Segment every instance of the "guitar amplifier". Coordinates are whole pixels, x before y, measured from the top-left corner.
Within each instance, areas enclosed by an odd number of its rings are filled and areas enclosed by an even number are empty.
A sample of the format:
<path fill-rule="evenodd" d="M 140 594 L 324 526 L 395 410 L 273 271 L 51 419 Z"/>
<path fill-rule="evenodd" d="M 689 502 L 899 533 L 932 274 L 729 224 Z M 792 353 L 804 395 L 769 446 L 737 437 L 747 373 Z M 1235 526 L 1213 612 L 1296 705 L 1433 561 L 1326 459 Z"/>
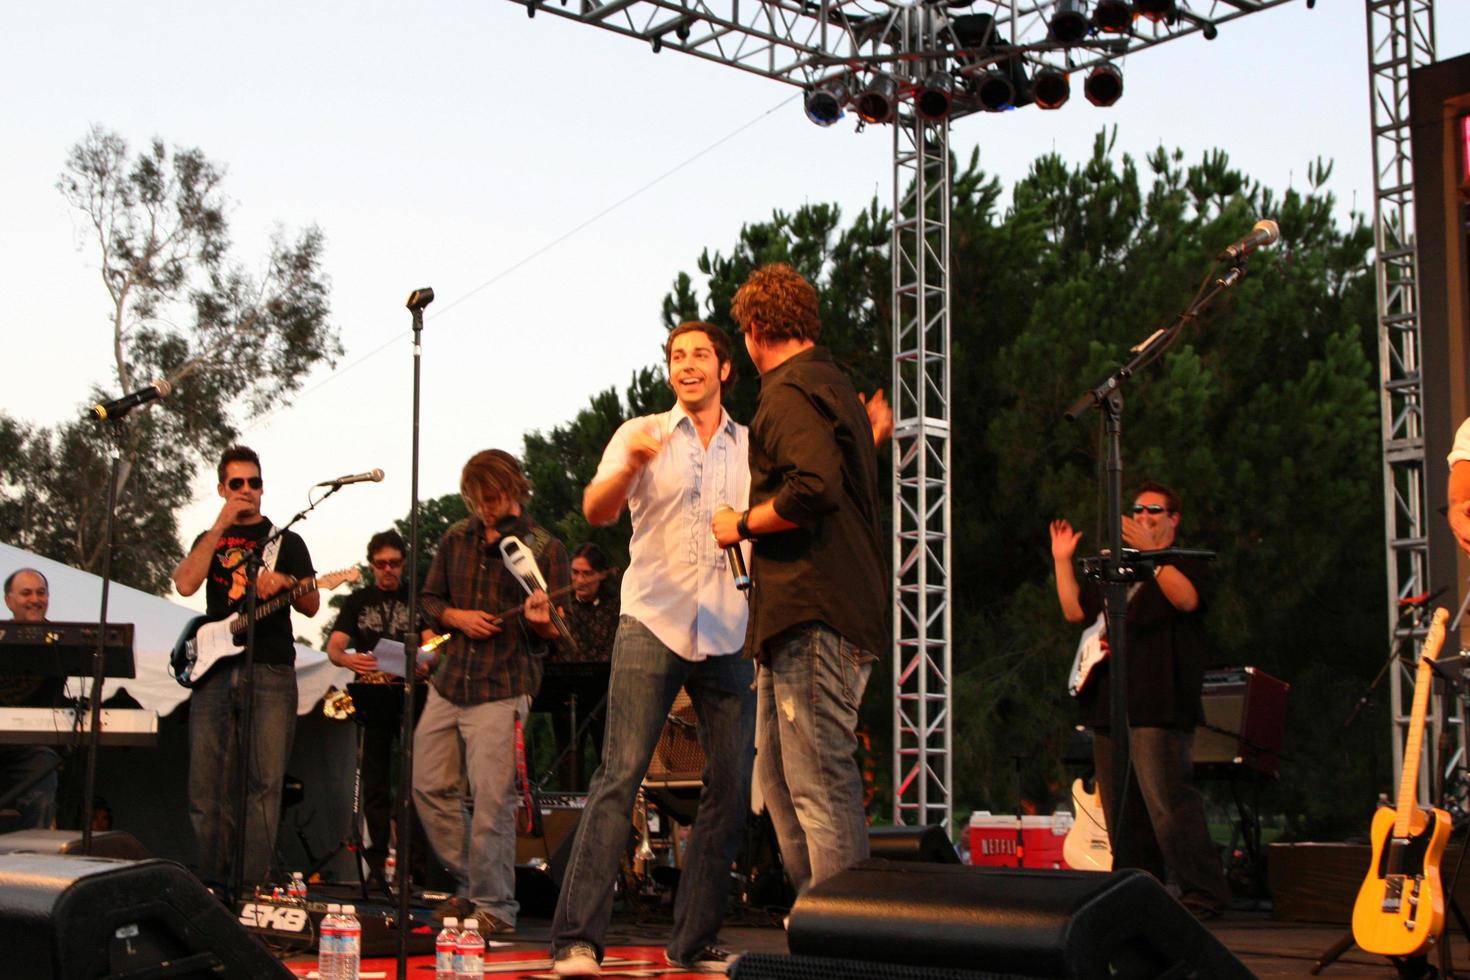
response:
<path fill-rule="evenodd" d="M 1275 777 L 1279 774 L 1281 749 L 1284 743 L 1287 694 L 1291 686 L 1253 667 L 1242 667 L 1207 671 L 1204 675 L 1202 690 L 1203 722 L 1196 728 L 1193 745 L 1194 765 L 1203 776 L 1244 771 Z"/>
<path fill-rule="evenodd" d="M 681 687 L 667 716 L 663 731 L 655 748 L 643 785 L 648 788 L 662 789 L 675 788 L 697 788 L 701 786 L 705 757 L 698 739 L 696 711 L 687 692 Z"/>

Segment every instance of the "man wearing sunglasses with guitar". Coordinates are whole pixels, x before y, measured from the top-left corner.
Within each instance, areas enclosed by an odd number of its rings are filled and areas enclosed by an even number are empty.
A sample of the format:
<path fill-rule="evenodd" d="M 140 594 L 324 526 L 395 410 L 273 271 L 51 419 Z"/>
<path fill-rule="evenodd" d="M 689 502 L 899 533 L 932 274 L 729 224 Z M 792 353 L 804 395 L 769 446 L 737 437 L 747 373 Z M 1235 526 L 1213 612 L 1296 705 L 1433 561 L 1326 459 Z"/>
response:
<path fill-rule="evenodd" d="M 1191 783 L 1193 730 L 1202 719 L 1201 690 L 1205 656 L 1203 617 L 1209 581 L 1209 564 L 1201 559 L 1182 559 L 1176 563 L 1155 565 L 1151 576 L 1130 585 L 1127 610 L 1128 670 L 1128 732 L 1131 763 L 1121 837 L 1109 826 L 1114 868 L 1142 868 L 1164 881 L 1167 867 L 1178 880 L 1184 904 L 1200 919 L 1213 918 L 1229 903 L 1229 889 L 1207 829 L 1202 798 Z M 1124 546 L 1145 552 L 1174 547 L 1181 516 L 1179 495 L 1161 483 L 1146 481 L 1139 486 L 1131 511 L 1121 518 Z M 1065 619 L 1078 624 L 1093 622 L 1103 610 L 1103 589 L 1095 582 L 1079 583 L 1072 560 L 1081 535 L 1063 518 L 1049 526 L 1058 597 Z M 1109 672 L 1104 659 L 1076 693 L 1084 720 L 1094 731 L 1094 764 L 1106 814 L 1113 815 Z"/>
<path fill-rule="evenodd" d="M 257 601 L 289 597 L 289 602 L 258 618 L 255 627 L 251 746 L 242 884 L 246 887 L 269 880 L 279 817 L 281 791 L 296 721 L 295 650 L 290 607 L 308 617 L 316 614 L 320 603 L 311 559 L 305 542 L 290 530 L 266 545 L 275 528 L 259 509 L 263 490 L 259 456 L 246 446 L 233 446 L 223 452 L 218 465 L 218 495 L 225 501 L 211 528 L 199 535 L 172 575 L 176 589 L 186 597 L 206 587 L 206 616 L 221 621 L 245 608 L 249 555 L 263 546 L 263 563 L 256 580 Z M 189 811 L 198 849 L 197 873 L 206 884 L 220 886 L 227 881 L 234 852 L 238 755 L 246 740 L 240 710 L 245 677 L 241 655 L 220 660 L 192 682 L 190 713 Z"/>

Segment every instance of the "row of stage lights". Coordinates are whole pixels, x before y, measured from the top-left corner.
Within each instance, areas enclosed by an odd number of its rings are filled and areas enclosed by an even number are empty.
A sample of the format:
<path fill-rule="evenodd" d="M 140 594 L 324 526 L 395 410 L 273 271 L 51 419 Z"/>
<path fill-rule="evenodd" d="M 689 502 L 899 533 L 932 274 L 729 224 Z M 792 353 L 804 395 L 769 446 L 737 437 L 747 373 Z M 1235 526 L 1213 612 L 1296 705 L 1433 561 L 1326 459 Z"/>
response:
<path fill-rule="evenodd" d="M 1058 109 L 1070 99 L 1071 91 L 1070 71 L 1052 66 L 1041 66 L 1028 80 L 1020 56 L 1013 56 L 976 75 L 960 75 L 940 69 L 930 73 L 913 91 L 916 113 L 933 123 L 948 118 L 958 88 L 985 111 L 1001 112 L 1033 101 L 1040 109 Z M 1129 34 L 1136 16 L 1157 23 L 1173 23 L 1182 17 L 1198 24 L 1204 37 L 1211 40 L 1218 34 L 1214 24 L 1178 10 L 1176 0 L 1096 0 L 1089 18 L 1086 0 L 1056 0 L 1048 26 L 1049 41 L 1064 45 L 1077 45 L 1093 33 Z M 805 108 L 810 121 L 827 127 L 839 120 L 849 102 L 864 123 L 886 123 L 893 119 L 900 93 L 900 83 L 889 74 L 875 73 L 860 87 L 851 75 L 829 80 L 806 93 Z M 1122 71 L 1110 61 L 1094 66 L 1083 81 L 1084 96 L 1094 106 L 1109 107 L 1121 97 L 1123 89 Z M 988 23 L 974 46 L 991 48 Z M 955 30 L 962 43 L 969 43 L 962 30 Z"/>

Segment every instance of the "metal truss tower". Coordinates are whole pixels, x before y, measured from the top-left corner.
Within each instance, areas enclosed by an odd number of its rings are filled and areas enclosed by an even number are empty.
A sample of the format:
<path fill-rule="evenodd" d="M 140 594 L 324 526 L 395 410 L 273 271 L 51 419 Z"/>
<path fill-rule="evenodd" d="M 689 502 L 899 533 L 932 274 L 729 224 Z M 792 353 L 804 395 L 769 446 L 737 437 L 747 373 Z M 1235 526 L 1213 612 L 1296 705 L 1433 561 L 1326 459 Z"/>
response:
<path fill-rule="evenodd" d="M 893 297 L 892 332 L 894 422 L 892 508 L 894 527 L 892 604 L 895 638 L 893 750 L 894 823 L 949 826 L 952 811 L 951 644 L 950 532 L 950 406 L 949 223 L 952 192 L 947 120 L 927 121 L 906 104 L 897 112 L 894 126 L 894 222 L 891 244 Z M 943 25 L 925 8 L 914 8 L 906 16 L 905 46 L 912 50 L 938 50 L 937 28 Z M 908 83 L 917 85 L 941 63 L 913 62 Z"/>
<path fill-rule="evenodd" d="M 1411 146 L 1409 72 L 1434 61 L 1433 0 L 1367 0 L 1371 114 L 1373 146 L 1379 363 L 1390 646 L 1401 642 L 1414 656 L 1400 659 L 1390 681 L 1394 731 L 1392 750 L 1395 772 L 1402 767 L 1417 660 L 1426 625 L 1400 625 L 1398 599 L 1428 591 L 1428 550 L 1423 411 L 1417 253 L 1414 208 L 1414 172 Z M 1427 771 L 1434 753 L 1424 753 L 1423 771 L 1418 782 L 1421 803 L 1427 804 L 1436 782 Z M 1430 738 L 1437 738 L 1447 721 L 1441 714 L 1438 699 L 1433 699 Z"/>
<path fill-rule="evenodd" d="M 948 249 L 952 188 L 948 144 L 949 123 L 983 110 L 977 92 L 985 81 L 1001 74 L 1014 83 L 1018 105 L 1029 101 L 1029 80 L 1044 68 L 1079 79 L 1092 69 L 1159 44 L 1192 35 L 1214 36 L 1220 25 L 1291 1 L 1281 0 L 1156 0 L 1154 17 L 1128 14 L 1117 32 L 1088 25 L 1083 36 L 1067 43 L 1053 37 L 1051 22 L 1062 6 L 1054 0 L 975 0 L 967 6 L 932 0 L 512 0 L 533 16 L 542 12 L 637 39 L 656 51 L 676 51 L 812 91 L 827 86 L 843 91 L 839 103 L 885 76 L 896 83 L 894 111 L 881 121 L 894 123 L 893 335 L 894 451 L 894 753 L 894 822 L 951 824 L 951 663 L 949 325 L 950 275 Z M 946 70 L 955 85 L 948 120 L 929 121 L 916 114 L 914 101 L 929 70 Z"/>

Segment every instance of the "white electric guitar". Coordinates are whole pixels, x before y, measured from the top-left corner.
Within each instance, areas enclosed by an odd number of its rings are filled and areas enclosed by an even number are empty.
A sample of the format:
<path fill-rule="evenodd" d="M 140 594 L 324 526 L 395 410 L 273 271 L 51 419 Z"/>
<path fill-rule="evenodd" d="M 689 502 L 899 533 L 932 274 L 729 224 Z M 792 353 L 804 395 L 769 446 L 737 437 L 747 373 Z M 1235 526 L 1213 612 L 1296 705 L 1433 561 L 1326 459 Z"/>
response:
<path fill-rule="evenodd" d="M 185 687 L 193 687 L 218 661 L 242 654 L 249 620 L 243 613 L 216 620 L 204 615 L 195 617 L 185 626 L 170 657 L 170 669 L 178 683 Z M 360 577 L 359 569 L 354 567 L 300 580 L 294 587 L 256 605 L 256 622 L 315 589 L 331 590 L 344 583 L 357 581 Z"/>
<path fill-rule="evenodd" d="M 1100 613 L 1096 620 L 1085 630 L 1080 638 L 1069 677 L 1068 691 L 1071 696 L 1077 697 L 1087 686 L 1095 669 L 1108 658 L 1110 651 L 1107 640 L 1105 616 Z"/>

